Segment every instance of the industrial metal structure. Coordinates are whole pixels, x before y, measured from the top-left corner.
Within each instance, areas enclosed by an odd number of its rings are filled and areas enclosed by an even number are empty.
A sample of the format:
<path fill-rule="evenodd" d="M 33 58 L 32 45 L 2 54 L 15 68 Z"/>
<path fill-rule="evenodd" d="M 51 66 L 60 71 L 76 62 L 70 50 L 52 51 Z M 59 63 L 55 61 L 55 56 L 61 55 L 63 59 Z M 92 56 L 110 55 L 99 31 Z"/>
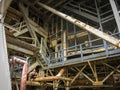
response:
<path fill-rule="evenodd" d="M 93 89 L 102 90 L 120 90 L 120 28 L 120 0 L 0 0 L 0 43 L 1 41 L 0 53 L 1 57 L 0 62 L 1 77 L 0 78 L 0 90 L 95 90 Z"/>

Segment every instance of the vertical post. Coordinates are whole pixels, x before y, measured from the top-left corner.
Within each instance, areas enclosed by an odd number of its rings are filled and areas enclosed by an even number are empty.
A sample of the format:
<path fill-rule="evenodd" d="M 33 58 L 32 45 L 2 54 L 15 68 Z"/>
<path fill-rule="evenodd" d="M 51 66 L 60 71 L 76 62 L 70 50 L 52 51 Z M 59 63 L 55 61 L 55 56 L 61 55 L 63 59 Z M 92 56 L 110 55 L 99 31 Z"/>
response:
<path fill-rule="evenodd" d="M 58 90 L 58 86 L 59 84 L 57 80 L 56 80 L 54 81 L 53 82 L 53 90 Z"/>
<path fill-rule="evenodd" d="M 67 59 L 66 55 L 67 57 L 67 42 L 66 44 L 67 38 L 66 31 L 64 29 L 63 34 L 63 51 L 64 49 L 63 53 L 64 57 L 64 61 L 68 60 Z"/>
<path fill-rule="evenodd" d="M 40 44 L 37 36 L 34 30 L 32 30 L 32 26 L 29 21 L 29 8 L 24 6 L 23 3 L 19 3 L 19 7 L 23 14 L 24 18 L 26 22 L 27 27 L 29 31 L 32 38 L 34 38 L 33 44 L 36 46 L 39 46 Z"/>
<path fill-rule="evenodd" d="M 0 83 L 1 87 L 0 85 L 0 90 L 11 90 L 11 85 L 10 74 L 9 69 L 8 58 L 7 51 L 6 42 L 5 31 L 3 23 L 4 23 L 4 16 L 3 18 L 4 10 L 4 6 L 5 2 L 4 4 L 5 0 L 1 0 L 0 3 L 0 10 L 1 8 L 0 13 L 0 44 L 1 42 L 0 47 L 0 73 L 1 71 L 0 79 Z"/>
<path fill-rule="evenodd" d="M 96 67 L 95 62 L 94 64 L 94 74 L 96 81 L 97 83 L 98 81 L 98 77 Z"/>
<path fill-rule="evenodd" d="M 95 4 L 98 17 L 100 28 L 101 31 L 103 31 L 103 28 L 100 15 L 99 10 L 97 3 L 97 0 L 95 0 Z M 108 52 L 107 43 L 104 39 L 103 42 L 105 50 L 106 55 L 108 55 Z"/>
<path fill-rule="evenodd" d="M 54 34 L 54 16 L 52 19 L 52 30 L 51 34 Z"/>
<path fill-rule="evenodd" d="M 1 84 L 0 90 L 11 90 L 10 74 L 9 70 L 8 57 L 7 53 L 6 40 L 5 35 L 4 26 L 1 22 L 0 24 L 0 43 L 1 41 L 0 49 L 0 53 L 1 57 L 0 62 L 0 70 L 1 68 L 0 73 L 1 71 L 0 80 L 0 86 Z"/>
<path fill-rule="evenodd" d="M 28 67 L 28 63 L 26 63 L 28 62 L 24 63 L 22 73 L 21 82 L 20 86 L 20 90 L 26 90 L 26 83 L 27 79 Z"/>
<path fill-rule="evenodd" d="M 76 38 L 77 40 L 76 35 L 76 26 L 74 24 L 74 37 L 75 45 L 74 43 L 76 51 L 77 49 L 76 44 L 77 46 L 77 42 Z"/>
<path fill-rule="evenodd" d="M 57 58 L 58 60 L 58 42 L 57 44 L 58 32 L 57 34 L 58 30 L 58 17 L 56 17 L 55 30 L 55 38 L 56 42 L 55 49 L 55 58 L 58 62 Z"/>
<path fill-rule="evenodd" d="M 113 11 L 114 16 L 116 21 L 116 25 L 117 23 L 119 34 L 120 32 L 120 17 L 118 12 L 117 7 L 114 0 L 109 0 L 111 7 Z"/>
<path fill-rule="evenodd" d="M 68 81 L 66 81 L 66 90 L 70 90 L 70 87 L 69 86 L 70 82 Z"/>
<path fill-rule="evenodd" d="M 57 61 L 58 57 L 58 45 L 56 45 L 55 48 L 55 58 Z M 56 44 L 57 44 L 57 43 L 56 42 Z"/>
<path fill-rule="evenodd" d="M 92 47 L 91 37 L 91 33 L 88 32 L 88 38 L 90 47 Z"/>
<path fill-rule="evenodd" d="M 104 46 L 106 55 L 107 57 L 109 53 L 107 43 L 108 42 L 104 41 Z"/>
<path fill-rule="evenodd" d="M 41 38 L 41 44 L 40 49 L 40 53 L 42 53 L 42 52 L 43 48 L 42 50 L 43 46 L 43 38 Z"/>
<path fill-rule="evenodd" d="M 64 56 L 63 53 L 63 47 L 62 49 L 63 41 L 63 19 L 61 17 L 61 59 L 62 61 Z"/>
<path fill-rule="evenodd" d="M 79 20 L 72 17 L 63 13 L 56 10 L 42 3 L 38 2 L 38 4 L 42 7 L 55 14 L 68 21 L 73 24 L 74 24 L 80 28 L 89 32 L 97 36 L 97 37 L 101 37 L 100 38 L 105 40 L 110 43 L 118 47 L 120 47 L 120 44 L 119 39 L 116 38 L 112 36 L 101 31 L 100 30 L 93 27 L 83 22 L 79 21 Z"/>
<path fill-rule="evenodd" d="M 82 45 L 80 43 L 80 53 L 82 61 L 83 61 L 83 54 L 82 49 Z"/>

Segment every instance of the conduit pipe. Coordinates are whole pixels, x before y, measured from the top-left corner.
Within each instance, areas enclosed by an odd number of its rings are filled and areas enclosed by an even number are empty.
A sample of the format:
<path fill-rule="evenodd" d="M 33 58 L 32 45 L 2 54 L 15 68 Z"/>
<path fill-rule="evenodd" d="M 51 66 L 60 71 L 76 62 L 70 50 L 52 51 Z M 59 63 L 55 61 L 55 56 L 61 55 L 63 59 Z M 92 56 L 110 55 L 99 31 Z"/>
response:
<path fill-rule="evenodd" d="M 50 76 L 46 77 L 39 77 L 34 80 L 39 82 L 40 81 L 49 81 L 60 80 L 71 81 L 72 79 L 64 77 L 56 76 Z"/>
<path fill-rule="evenodd" d="M 112 36 L 99 30 L 100 29 L 97 29 L 89 25 L 74 18 L 61 12 L 54 9 L 42 3 L 38 2 L 38 4 L 42 7 L 55 14 L 68 21 L 72 23 L 80 28 L 82 28 L 82 29 L 87 31 L 99 37 L 112 44 L 118 47 L 120 47 L 120 43 L 119 39 L 115 38 Z"/>
<path fill-rule="evenodd" d="M 39 77 L 34 80 L 37 81 L 48 81 L 61 80 L 71 81 L 72 79 L 64 77 L 61 77 L 65 71 L 65 68 L 62 68 L 56 76 L 52 76 L 44 77 Z"/>
<path fill-rule="evenodd" d="M 16 64 L 16 63 L 24 65 L 23 66 L 22 74 L 20 86 L 20 90 L 26 90 L 26 85 L 27 77 L 28 69 L 28 65 L 27 61 L 25 61 L 16 57 L 13 56 L 10 60 L 10 64 Z"/>

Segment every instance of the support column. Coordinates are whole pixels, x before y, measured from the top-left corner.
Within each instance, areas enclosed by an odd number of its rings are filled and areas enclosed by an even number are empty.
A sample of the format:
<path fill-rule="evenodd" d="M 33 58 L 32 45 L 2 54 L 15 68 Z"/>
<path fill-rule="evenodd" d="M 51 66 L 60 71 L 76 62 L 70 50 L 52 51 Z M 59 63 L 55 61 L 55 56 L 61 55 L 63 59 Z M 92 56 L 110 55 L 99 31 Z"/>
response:
<path fill-rule="evenodd" d="M 95 0 L 95 4 L 97 13 L 99 25 L 100 26 L 100 30 L 103 31 L 103 28 L 101 20 L 100 13 L 97 2 L 97 0 Z M 107 43 L 104 39 L 103 42 L 105 50 L 107 56 L 109 52 L 108 51 Z"/>
<path fill-rule="evenodd" d="M 0 90 L 11 90 L 11 85 L 10 74 L 8 60 L 7 50 L 6 43 L 5 31 L 3 23 L 4 23 L 4 16 L 3 18 L 4 10 L 4 3 L 5 5 L 4 1 L 6 0 L 1 0 L 0 3 L 0 73 L 1 71 L 0 78 Z"/>
<path fill-rule="evenodd" d="M 69 88 L 70 82 L 68 80 L 66 83 L 66 88 L 64 89 L 69 90 L 70 90 L 70 86 Z"/>
<path fill-rule="evenodd" d="M 118 27 L 118 31 L 120 32 L 120 17 L 118 12 L 117 7 L 114 0 L 109 0 L 111 7 L 113 11 L 114 16 L 116 21 L 116 23 Z"/>
<path fill-rule="evenodd" d="M 6 41 L 4 27 L 2 23 L 0 23 L 0 44 L 1 42 L 0 47 L 0 70 L 1 68 L 0 73 L 1 71 L 0 80 L 0 86 L 1 84 L 0 90 L 11 90 L 11 86 L 10 75 L 9 69 L 8 58 L 7 52 Z"/>
<path fill-rule="evenodd" d="M 118 47 L 120 47 L 120 43 L 119 39 L 115 38 L 112 36 L 99 30 L 100 29 L 97 29 L 89 25 L 74 18 L 61 12 L 54 9 L 44 4 L 39 2 L 38 4 L 42 7 L 48 10 L 49 11 L 50 11 L 55 14 L 59 16 L 67 21 L 68 21 L 74 24 L 80 28 L 89 32 L 99 37 L 112 44 Z"/>
<path fill-rule="evenodd" d="M 29 16 L 29 8 L 24 6 L 21 2 L 19 5 L 19 7 L 23 14 L 25 22 L 26 22 L 26 24 L 31 36 L 34 40 L 33 39 L 33 44 L 36 46 L 40 46 L 40 43 L 36 34 L 33 28 L 33 26 L 30 22 L 30 20 L 28 16 Z"/>
<path fill-rule="evenodd" d="M 67 59 L 66 55 L 67 57 L 67 49 L 66 51 L 67 47 L 67 35 L 65 29 L 63 32 L 63 51 L 64 49 L 63 53 L 64 57 L 64 61 L 68 60 Z"/>
<path fill-rule="evenodd" d="M 59 84 L 57 80 L 56 80 L 54 81 L 53 82 L 53 90 L 58 90 L 58 86 Z"/>

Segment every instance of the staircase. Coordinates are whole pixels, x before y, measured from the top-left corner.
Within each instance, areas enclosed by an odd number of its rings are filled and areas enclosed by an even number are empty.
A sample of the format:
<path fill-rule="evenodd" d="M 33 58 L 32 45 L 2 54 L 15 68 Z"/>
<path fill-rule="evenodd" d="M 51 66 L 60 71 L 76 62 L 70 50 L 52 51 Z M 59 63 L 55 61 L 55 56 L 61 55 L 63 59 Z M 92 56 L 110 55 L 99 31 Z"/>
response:
<path fill-rule="evenodd" d="M 12 25 L 4 24 L 4 26 L 8 28 L 11 33 L 16 37 L 17 37 L 29 31 L 28 30 L 28 29 L 25 21 L 21 21 L 23 22 L 17 23 L 15 24 L 11 26 Z"/>
<path fill-rule="evenodd" d="M 50 53 L 45 40 L 42 38 L 41 39 L 41 44 L 39 54 L 41 63 L 42 63 L 44 67 L 45 65 L 45 67 L 49 65 L 50 63 Z"/>
<path fill-rule="evenodd" d="M 42 37 L 41 39 L 40 48 L 40 50 L 36 57 L 37 57 L 37 60 L 38 62 L 43 68 L 48 66 L 49 64 L 49 50 L 45 41 Z M 19 23 L 14 24 L 16 25 L 11 26 L 7 24 L 5 24 L 5 27 L 9 28 L 9 30 L 15 37 L 19 38 L 19 36 L 21 36 L 29 31 L 27 25 L 25 21 L 23 21 Z M 22 36 L 27 39 L 33 38 L 31 37 L 26 37 Z M 31 22 L 33 22 L 32 19 Z"/>

